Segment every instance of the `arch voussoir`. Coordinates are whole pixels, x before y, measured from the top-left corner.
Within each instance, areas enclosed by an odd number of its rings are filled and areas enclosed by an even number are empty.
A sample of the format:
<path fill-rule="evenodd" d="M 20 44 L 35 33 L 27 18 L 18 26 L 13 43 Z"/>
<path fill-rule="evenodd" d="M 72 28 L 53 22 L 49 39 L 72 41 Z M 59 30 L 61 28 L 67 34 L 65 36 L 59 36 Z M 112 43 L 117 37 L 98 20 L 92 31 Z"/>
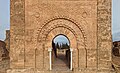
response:
<path fill-rule="evenodd" d="M 73 60 L 73 67 L 76 68 L 77 68 L 82 65 L 78 64 L 80 63 L 78 62 L 82 60 L 79 60 L 79 54 L 80 56 L 79 52 L 81 52 L 79 51 L 84 52 L 84 55 L 82 55 L 84 59 L 84 61 L 87 61 L 86 60 L 86 56 L 87 58 L 86 54 L 86 48 L 85 43 L 86 45 L 85 39 L 86 35 L 85 37 L 84 30 L 80 28 L 83 28 L 77 25 L 76 24 L 76 23 L 71 20 L 62 18 L 57 18 L 52 20 L 51 20 L 44 25 L 42 29 L 41 28 L 38 35 L 43 34 L 40 36 L 38 36 L 38 39 L 41 39 L 41 42 L 44 41 L 44 48 L 45 46 L 44 51 L 44 57 L 49 58 L 47 54 L 48 52 L 46 51 L 50 48 L 52 48 L 51 42 L 52 44 L 52 39 L 57 35 L 61 34 L 66 35 L 69 39 L 71 43 L 71 46 L 70 46 L 73 50 L 74 48 L 73 57 L 74 55 Z M 47 66 L 46 63 L 49 63 L 45 61 L 47 60 L 44 60 L 44 64 L 46 64 L 43 66 Z M 86 62 L 85 62 L 84 63 L 84 67 L 86 67 Z M 85 50 L 85 51 L 80 50 L 82 49 Z M 82 44 L 79 44 L 80 43 Z"/>

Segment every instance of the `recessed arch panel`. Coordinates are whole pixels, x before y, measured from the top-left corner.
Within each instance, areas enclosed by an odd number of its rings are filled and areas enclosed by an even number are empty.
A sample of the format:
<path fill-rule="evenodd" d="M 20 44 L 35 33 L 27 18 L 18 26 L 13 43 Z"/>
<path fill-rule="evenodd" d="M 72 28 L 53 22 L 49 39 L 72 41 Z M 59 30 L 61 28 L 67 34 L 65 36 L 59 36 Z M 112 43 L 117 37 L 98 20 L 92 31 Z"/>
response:
<path fill-rule="evenodd" d="M 43 27 L 39 32 L 38 37 L 38 44 L 41 44 L 37 46 L 40 46 L 38 47 L 42 46 L 44 48 L 42 48 L 44 53 L 43 54 L 43 59 L 44 57 L 43 62 L 44 62 L 43 64 L 45 65 L 43 65 L 45 69 L 49 69 L 49 60 L 48 49 L 52 48 L 52 47 L 51 43 L 53 38 L 58 35 L 61 34 L 62 34 L 66 35 L 69 39 L 71 43 L 71 47 L 69 47 L 73 49 L 73 67 L 76 68 L 80 68 L 78 67 L 85 68 L 87 65 L 87 55 L 85 39 L 86 39 L 84 35 L 86 35 L 81 30 L 78 25 L 77 27 L 75 23 L 74 23 L 70 20 L 61 18 L 57 18 L 57 19 L 52 20 L 45 25 Z M 79 54 L 82 53 L 84 54 Z M 83 57 L 80 57 L 81 56 Z"/>

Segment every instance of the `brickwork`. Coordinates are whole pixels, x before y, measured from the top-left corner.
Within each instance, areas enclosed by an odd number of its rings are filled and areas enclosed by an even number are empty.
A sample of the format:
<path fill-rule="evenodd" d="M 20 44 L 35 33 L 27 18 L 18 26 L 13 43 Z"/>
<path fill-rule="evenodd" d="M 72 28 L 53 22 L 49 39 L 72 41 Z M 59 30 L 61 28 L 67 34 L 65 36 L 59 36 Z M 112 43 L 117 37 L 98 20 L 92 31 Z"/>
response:
<path fill-rule="evenodd" d="M 78 73 L 85 73 L 89 72 L 93 73 L 102 72 L 102 73 L 111 72 L 112 68 L 111 67 L 111 50 L 112 46 L 111 42 L 111 0 L 43 0 L 16 0 L 18 1 L 11 0 L 11 24 L 10 35 L 11 33 L 10 42 L 10 54 L 11 62 L 10 64 L 11 70 L 8 70 L 8 73 L 17 73 L 15 72 L 22 73 L 27 73 L 31 72 L 40 73 L 49 73 L 53 71 L 49 71 L 49 54 L 48 49 L 52 48 L 51 44 L 54 37 L 60 34 L 66 35 L 70 41 L 70 46 L 73 50 L 73 71 L 69 71 L 71 72 Z M 63 72 L 66 73 L 68 72 Z"/>

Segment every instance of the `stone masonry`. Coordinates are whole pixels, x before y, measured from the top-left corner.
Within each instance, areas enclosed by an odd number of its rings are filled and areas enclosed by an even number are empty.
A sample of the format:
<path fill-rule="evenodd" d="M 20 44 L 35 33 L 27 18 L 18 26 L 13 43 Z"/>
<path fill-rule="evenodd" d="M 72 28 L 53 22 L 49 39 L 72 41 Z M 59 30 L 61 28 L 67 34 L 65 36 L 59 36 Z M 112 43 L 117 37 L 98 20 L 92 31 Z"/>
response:
<path fill-rule="evenodd" d="M 111 0 L 11 0 L 11 10 L 10 15 L 11 13 L 10 38 L 10 69 L 6 71 L 8 72 L 6 73 L 114 73 L 114 70 L 112 69 L 111 60 L 112 41 L 111 34 Z M 49 59 L 50 61 L 48 49 L 52 48 L 52 45 L 51 45 L 53 38 L 59 34 L 63 34 L 63 35 L 67 36 L 70 41 L 70 48 L 73 48 L 72 65 L 73 66 L 72 70 L 64 71 L 57 71 L 49 70 Z"/>
<path fill-rule="evenodd" d="M 0 40 L 0 73 L 6 73 L 6 70 L 9 69 L 10 65 L 8 64 L 10 64 L 9 60 L 10 62 L 9 53 L 6 47 L 6 43 L 5 42 Z"/>

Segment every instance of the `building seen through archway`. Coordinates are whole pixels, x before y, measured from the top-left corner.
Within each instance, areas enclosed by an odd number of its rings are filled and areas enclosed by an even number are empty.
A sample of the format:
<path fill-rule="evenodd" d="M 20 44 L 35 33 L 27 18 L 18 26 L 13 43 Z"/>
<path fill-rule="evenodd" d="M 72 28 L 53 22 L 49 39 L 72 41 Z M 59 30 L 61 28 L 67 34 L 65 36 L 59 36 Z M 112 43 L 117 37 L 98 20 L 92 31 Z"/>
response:
<path fill-rule="evenodd" d="M 53 70 L 69 70 L 70 68 L 70 42 L 67 36 L 63 35 L 64 34 L 60 34 L 56 36 L 55 36 L 52 41 L 52 66 Z"/>

